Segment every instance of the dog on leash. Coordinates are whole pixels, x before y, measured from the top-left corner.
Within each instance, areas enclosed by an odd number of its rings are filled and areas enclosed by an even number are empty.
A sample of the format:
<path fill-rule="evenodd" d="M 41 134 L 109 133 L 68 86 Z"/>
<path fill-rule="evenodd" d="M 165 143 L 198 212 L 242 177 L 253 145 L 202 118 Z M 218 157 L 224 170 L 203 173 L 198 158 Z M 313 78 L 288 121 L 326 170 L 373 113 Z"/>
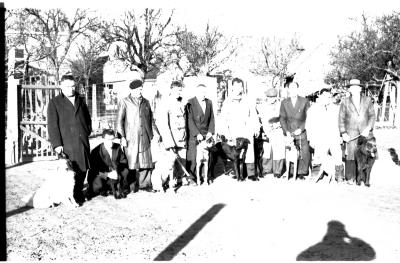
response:
<path fill-rule="evenodd" d="M 287 144 L 286 149 L 285 155 L 286 163 L 286 170 L 283 176 L 284 178 L 286 175 L 289 180 L 290 170 L 290 163 L 292 162 L 294 165 L 293 175 L 293 179 L 296 180 L 297 176 L 297 169 L 299 154 L 299 146 L 296 146 L 294 142 L 294 139 L 290 139 L 292 140 Z"/>
<path fill-rule="evenodd" d="M 222 158 L 224 165 L 224 173 L 227 174 L 227 170 L 226 168 L 227 164 L 227 160 L 233 161 L 234 171 L 238 181 L 244 181 L 243 170 L 243 163 L 245 163 L 245 159 L 248 146 L 251 142 L 245 138 L 237 138 L 235 146 L 229 145 L 226 140 L 224 135 L 218 135 L 217 138 L 218 142 L 214 146 L 209 149 L 210 154 L 209 157 L 209 168 L 211 180 L 214 180 L 215 176 L 214 173 L 214 169 L 217 162 L 218 158 Z M 240 159 L 240 154 L 243 149 L 242 161 Z"/>
<path fill-rule="evenodd" d="M 362 180 L 365 186 L 369 187 L 370 185 L 369 180 L 370 182 L 370 174 L 375 161 L 377 156 L 377 150 L 376 141 L 375 137 L 368 137 L 360 136 L 357 142 L 357 146 L 355 152 L 355 160 L 357 169 L 356 180 L 357 185 L 361 185 Z"/>
<path fill-rule="evenodd" d="M 329 183 L 331 182 L 334 177 L 335 173 L 335 163 L 332 156 L 327 153 L 321 158 L 321 164 L 320 169 L 318 173 L 317 178 L 318 178 L 316 182 L 317 183 L 325 177 L 324 173 L 326 173 L 329 178 Z"/>
<path fill-rule="evenodd" d="M 55 174 L 48 177 L 45 181 L 39 188 L 36 192 L 31 195 L 24 198 L 23 199 L 27 206 L 43 209 L 56 206 L 62 203 L 63 204 L 69 207 L 75 208 L 79 206 L 76 202 L 73 196 L 73 190 L 75 182 L 74 175 L 75 177 L 75 173 L 73 169 L 73 163 L 68 159 L 61 159 L 57 161 L 58 166 Z"/>
<path fill-rule="evenodd" d="M 196 181 L 197 185 L 200 185 L 201 173 L 201 166 L 203 166 L 204 170 L 204 177 L 203 184 L 210 184 L 210 182 L 208 174 L 210 149 L 215 145 L 215 141 L 214 137 L 210 136 L 210 137 L 205 139 L 205 140 L 199 142 L 197 146 L 196 161 Z"/>

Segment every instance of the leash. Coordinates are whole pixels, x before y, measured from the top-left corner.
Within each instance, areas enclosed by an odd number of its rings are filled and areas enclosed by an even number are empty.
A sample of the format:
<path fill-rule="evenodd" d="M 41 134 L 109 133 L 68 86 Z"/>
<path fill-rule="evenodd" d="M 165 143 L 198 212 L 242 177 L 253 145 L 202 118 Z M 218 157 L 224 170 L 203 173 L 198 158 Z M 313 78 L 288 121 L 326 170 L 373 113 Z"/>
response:
<path fill-rule="evenodd" d="M 185 167 L 180 160 L 181 158 L 179 154 L 175 149 L 173 146 L 172 148 L 170 148 L 173 152 L 175 154 L 176 160 L 180 165 L 186 176 L 190 178 L 191 176 L 188 172 Z M 164 149 L 166 148 L 163 142 L 158 143 L 161 144 Z"/>

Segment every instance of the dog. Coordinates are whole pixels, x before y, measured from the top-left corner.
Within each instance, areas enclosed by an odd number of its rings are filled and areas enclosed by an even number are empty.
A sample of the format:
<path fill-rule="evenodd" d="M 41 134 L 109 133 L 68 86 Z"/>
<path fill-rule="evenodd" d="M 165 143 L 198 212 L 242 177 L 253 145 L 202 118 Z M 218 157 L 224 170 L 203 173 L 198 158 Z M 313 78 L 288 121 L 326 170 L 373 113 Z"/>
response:
<path fill-rule="evenodd" d="M 200 185 L 201 174 L 201 170 L 200 170 L 203 163 L 204 171 L 204 177 L 203 184 L 210 184 L 210 182 L 208 174 L 210 149 L 215 145 L 215 140 L 212 136 L 204 140 L 199 142 L 197 146 L 196 161 L 196 181 L 197 185 Z"/>
<path fill-rule="evenodd" d="M 254 150 L 254 160 L 255 180 L 260 180 L 257 178 L 263 178 L 263 172 L 262 159 L 264 152 L 264 147 L 263 149 L 264 142 L 269 142 L 269 140 L 261 127 L 259 137 L 254 136 L 253 138 Z"/>
<path fill-rule="evenodd" d="M 318 173 L 316 183 L 323 179 L 325 173 L 328 175 L 329 179 L 329 183 L 331 182 L 334 177 L 335 173 L 335 163 L 332 156 L 327 153 L 326 155 L 321 158 L 321 164 L 320 169 Z"/>
<path fill-rule="evenodd" d="M 377 156 L 377 150 L 376 141 L 375 137 L 368 137 L 360 136 L 357 142 L 357 146 L 355 152 L 355 160 L 357 169 L 356 176 L 356 185 L 361 185 L 362 180 L 365 186 L 370 187 L 370 174 L 375 161 Z"/>
<path fill-rule="evenodd" d="M 296 146 L 293 139 L 287 144 L 286 149 L 285 155 L 286 163 L 286 170 L 283 176 L 283 177 L 287 176 L 288 181 L 289 180 L 290 162 L 294 163 L 293 177 L 295 181 L 297 177 L 297 164 L 299 156 L 299 150 L 298 146 Z"/>
<path fill-rule="evenodd" d="M 93 183 L 95 188 L 97 183 L 99 186 L 99 193 L 100 195 L 105 197 L 111 194 L 113 195 L 115 199 L 117 199 L 126 198 L 128 193 L 126 190 L 129 187 L 128 184 L 123 176 L 115 171 L 112 171 L 108 173 L 100 173 Z M 104 180 L 101 183 L 100 180 Z"/>
<path fill-rule="evenodd" d="M 75 174 L 73 168 L 73 163 L 68 159 L 61 159 L 56 162 L 58 166 L 55 174 L 48 177 L 40 187 L 32 195 L 26 196 L 23 200 L 27 206 L 41 209 L 53 207 L 61 204 L 61 203 L 69 207 L 74 208 L 79 206 L 76 202 L 73 196 L 73 190 L 75 182 Z"/>
<path fill-rule="evenodd" d="M 246 154 L 250 141 L 245 138 L 237 138 L 235 146 L 232 146 L 227 143 L 227 141 L 223 135 L 217 135 L 217 142 L 214 146 L 209 149 L 210 154 L 209 157 L 209 168 L 211 180 L 214 180 L 215 176 L 214 173 L 214 169 L 217 162 L 218 158 L 222 158 L 224 165 L 224 173 L 227 174 L 227 160 L 233 161 L 234 171 L 238 181 L 244 181 L 244 176 L 243 165 L 245 162 Z M 242 157 L 240 161 L 240 154 L 243 149 Z"/>

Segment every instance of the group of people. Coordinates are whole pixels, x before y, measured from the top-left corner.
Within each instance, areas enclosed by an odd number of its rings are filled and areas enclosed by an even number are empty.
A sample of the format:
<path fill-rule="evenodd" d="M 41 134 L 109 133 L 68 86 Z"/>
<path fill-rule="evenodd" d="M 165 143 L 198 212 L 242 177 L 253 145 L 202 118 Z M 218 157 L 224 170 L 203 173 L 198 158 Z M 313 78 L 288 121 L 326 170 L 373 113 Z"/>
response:
<path fill-rule="evenodd" d="M 152 190 L 151 176 L 154 166 L 151 145 L 154 135 L 167 157 L 168 168 L 172 173 L 176 170 L 177 156 L 182 169 L 186 171 L 186 184 L 195 184 L 197 147 L 200 142 L 209 138 L 217 133 L 225 136 L 228 144 L 235 144 L 237 138 L 247 138 L 250 142 L 246 156 L 246 163 L 253 164 L 255 156 L 253 149 L 254 138 L 267 138 L 263 144 L 262 169 L 264 174 L 272 174 L 276 177 L 281 177 L 285 169 L 285 152 L 287 144 L 294 143 L 299 152 L 297 178 L 304 179 L 309 173 L 311 165 L 311 157 L 310 144 L 320 156 L 328 154 L 337 160 L 336 180 L 346 180 L 350 182 L 355 180 L 355 172 L 354 153 L 357 135 L 371 136 L 375 119 L 374 108 L 370 99 L 361 95 L 361 84 L 356 80 L 351 80 L 349 90 L 351 95 L 339 104 L 334 95 L 326 94 L 320 98 L 320 109 L 310 105 L 309 100 L 299 95 L 299 85 L 295 82 L 288 83 L 286 98 L 279 102 L 276 89 L 267 90 L 264 101 L 258 105 L 250 101 L 244 92 L 244 82 L 238 78 L 232 79 L 232 92 L 224 102 L 220 113 L 216 122 L 212 101 L 207 98 L 207 85 L 199 82 L 195 88 L 195 96 L 185 101 L 182 96 L 183 83 L 174 80 L 169 89 L 169 95 L 163 98 L 156 120 L 148 100 L 142 96 L 143 82 L 139 77 L 129 81 L 130 94 L 119 101 L 115 130 L 104 130 L 103 135 L 103 142 L 90 152 L 89 137 L 91 130 L 91 119 L 87 105 L 75 90 L 75 82 L 73 76 L 67 75 L 61 78 L 61 93 L 50 101 L 48 108 L 48 132 L 51 144 L 57 154 L 65 153 L 74 164 L 75 176 L 74 199 L 80 204 L 95 195 L 108 178 L 116 178 L 120 175 L 132 186 L 124 190 L 125 194 L 140 189 Z M 345 145 L 346 161 L 343 170 L 341 145 Z M 86 177 L 89 185 L 87 191 L 83 194 L 83 185 Z M 112 143 L 117 139 L 119 144 Z"/>

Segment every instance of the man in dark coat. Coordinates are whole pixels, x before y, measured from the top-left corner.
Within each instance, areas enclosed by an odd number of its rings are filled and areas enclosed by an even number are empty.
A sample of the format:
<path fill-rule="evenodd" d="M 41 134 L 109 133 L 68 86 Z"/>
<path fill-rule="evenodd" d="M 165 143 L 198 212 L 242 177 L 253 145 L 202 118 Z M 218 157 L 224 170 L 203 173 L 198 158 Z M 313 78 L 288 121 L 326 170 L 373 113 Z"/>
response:
<path fill-rule="evenodd" d="M 199 84 L 196 91 L 197 95 L 189 100 L 186 107 L 187 125 L 188 142 L 187 147 L 187 168 L 194 176 L 196 173 L 196 166 L 197 144 L 201 141 L 215 133 L 215 122 L 212 103 L 206 96 L 207 89 L 204 84 Z"/>
<path fill-rule="evenodd" d="M 118 186 L 116 185 L 118 189 L 114 189 L 116 192 L 115 198 L 125 197 L 129 193 L 128 174 L 128 161 L 119 143 L 114 143 L 115 135 L 114 131 L 110 129 L 105 129 L 102 135 L 104 141 L 92 150 L 90 156 L 91 168 L 88 175 L 88 198 L 90 198 L 97 194 L 109 191 L 112 183 L 117 182 Z"/>
<path fill-rule="evenodd" d="M 61 93 L 57 96 L 50 100 L 47 112 L 48 133 L 50 141 L 56 153 L 61 154 L 63 151 L 73 163 L 75 170 L 75 176 L 74 197 L 77 203 L 82 204 L 85 200 L 82 192 L 83 186 L 87 171 L 90 167 L 89 155 L 90 153 L 89 136 L 92 130 L 91 123 L 91 118 L 86 104 L 76 91 L 74 79 L 72 75 L 64 75 L 61 80 Z"/>
<path fill-rule="evenodd" d="M 299 146 L 300 152 L 300 157 L 298 163 L 298 169 L 297 174 L 299 179 L 305 179 L 304 176 L 308 175 L 310 164 L 310 159 L 311 159 L 307 135 L 305 128 L 306 120 L 307 116 L 307 112 L 310 106 L 309 100 L 298 95 L 298 83 L 292 82 L 288 86 L 289 97 L 285 99 L 281 102 L 280 113 L 280 121 L 283 132 L 283 134 L 287 137 L 287 141 L 294 139 L 295 145 Z"/>

